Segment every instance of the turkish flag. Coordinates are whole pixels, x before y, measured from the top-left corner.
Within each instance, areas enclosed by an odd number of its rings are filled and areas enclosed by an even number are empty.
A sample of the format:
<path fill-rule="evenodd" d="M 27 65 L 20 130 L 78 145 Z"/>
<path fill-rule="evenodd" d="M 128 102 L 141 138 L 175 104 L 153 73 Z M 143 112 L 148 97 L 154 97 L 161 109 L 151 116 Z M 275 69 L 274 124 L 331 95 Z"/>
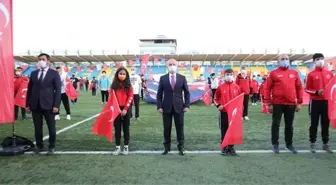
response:
<path fill-rule="evenodd" d="M 1 0 L 0 3 L 0 65 L 0 83 L 1 87 L 0 96 L 0 124 L 7 123 L 14 123 L 14 100 L 13 96 L 14 92 L 14 85 L 13 81 L 14 77 L 14 65 L 13 46 L 12 23 L 12 0 Z"/>
<path fill-rule="evenodd" d="M 111 97 L 108 101 L 104 108 L 96 120 L 93 126 L 92 133 L 98 135 L 105 136 L 112 144 L 113 136 L 113 132 L 112 132 L 114 121 L 121 112 L 114 90 L 110 93 Z"/>
<path fill-rule="evenodd" d="M 242 119 L 243 107 L 244 94 L 243 93 L 233 99 L 228 103 L 224 106 L 224 108 L 228 115 L 228 118 L 229 126 L 224 138 L 220 147 L 224 148 L 229 145 L 242 144 L 243 144 L 243 123 Z"/>
<path fill-rule="evenodd" d="M 324 90 L 324 95 L 325 97 L 328 101 L 328 116 L 330 123 L 332 127 L 332 128 L 336 129 L 336 77 L 333 77 L 329 83 L 327 85 Z"/>
<path fill-rule="evenodd" d="M 147 55 L 142 56 L 141 61 L 142 65 L 141 63 L 141 74 L 143 74 L 144 75 L 146 71 L 148 64 L 150 56 L 150 55 L 147 54 Z"/>
<path fill-rule="evenodd" d="M 15 106 L 16 105 L 20 107 L 26 108 L 26 99 L 28 84 L 29 81 L 25 80 L 23 80 L 20 85 L 20 87 L 14 99 Z"/>
<path fill-rule="evenodd" d="M 64 70 L 64 72 L 67 73 L 69 72 L 68 66 L 67 68 L 65 65 Z"/>
<path fill-rule="evenodd" d="M 265 114 L 270 114 L 270 112 L 268 110 L 268 106 L 265 102 L 264 104 L 264 99 L 263 101 L 261 97 L 261 111 Z"/>
<path fill-rule="evenodd" d="M 94 66 L 92 64 L 89 68 L 90 70 L 94 70 Z"/>
<path fill-rule="evenodd" d="M 209 85 L 205 85 L 208 87 L 206 88 L 205 89 L 205 93 L 202 98 L 205 105 L 207 106 L 211 105 L 211 101 L 212 103 L 211 98 L 211 89 L 207 86 Z"/>
<path fill-rule="evenodd" d="M 78 93 L 74 87 L 70 79 L 68 78 L 66 78 L 66 88 L 65 86 L 66 95 L 72 100 L 74 100 L 78 98 Z"/>

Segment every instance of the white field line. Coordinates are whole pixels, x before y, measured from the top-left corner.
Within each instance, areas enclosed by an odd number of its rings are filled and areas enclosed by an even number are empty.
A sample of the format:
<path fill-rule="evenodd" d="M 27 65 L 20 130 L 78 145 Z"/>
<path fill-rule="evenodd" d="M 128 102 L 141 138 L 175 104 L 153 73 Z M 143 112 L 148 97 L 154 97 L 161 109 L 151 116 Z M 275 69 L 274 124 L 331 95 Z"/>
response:
<path fill-rule="evenodd" d="M 73 124 L 68 126 L 69 127 L 66 127 L 56 132 L 56 136 L 57 135 L 64 132 L 77 126 L 81 124 L 91 120 L 99 116 L 100 114 L 101 113 L 94 115 L 88 118 Z M 48 135 L 44 137 L 43 136 L 43 140 L 45 140 L 49 138 L 49 135 Z M 36 144 L 36 141 L 33 143 Z"/>
<path fill-rule="evenodd" d="M 55 154 L 62 155 L 112 155 L 114 151 L 55 151 Z M 239 154 L 266 154 L 273 153 L 272 150 L 242 150 L 238 151 L 235 151 Z M 132 155 L 139 154 L 160 154 L 164 151 L 153 151 L 147 150 L 149 151 L 142 150 L 138 150 L 136 151 L 131 151 L 128 153 Z M 186 151 L 183 153 L 190 154 L 220 154 L 220 151 L 206 151 L 202 150 L 200 151 Z M 308 150 L 298 150 L 298 154 L 303 153 L 303 154 L 312 153 Z M 280 153 L 290 153 L 289 151 L 285 150 L 281 150 Z M 321 150 L 317 150 L 316 153 L 326 153 L 325 151 Z M 171 151 L 170 154 L 176 154 L 179 152 L 177 151 Z M 33 152 L 26 152 L 26 154 L 33 154 Z M 42 154 L 46 154 L 46 152 L 41 152 Z"/>

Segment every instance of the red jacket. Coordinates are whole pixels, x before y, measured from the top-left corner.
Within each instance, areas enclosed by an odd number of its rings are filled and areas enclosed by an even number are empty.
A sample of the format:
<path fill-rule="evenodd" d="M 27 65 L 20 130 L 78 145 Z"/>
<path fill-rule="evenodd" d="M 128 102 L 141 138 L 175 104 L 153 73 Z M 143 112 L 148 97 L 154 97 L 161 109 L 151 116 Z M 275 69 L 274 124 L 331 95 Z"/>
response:
<path fill-rule="evenodd" d="M 16 95 L 20 88 L 22 82 L 25 81 L 29 81 L 28 77 L 24 76 L 22 76 L 16 77 L 15 75 L 14 80 L 14 95 Z"/>
<path fill-rule="evenodd" d="M 245 94 L 245 95 L 249 95 L 250 93 L 250 83 L 251 81 L 249 76 L 246 76 L 245 78 L 240 74 L 238 74 L 236 79 L 236 83 L 240 88 L 241 92 Z"/>
<path fill-rule="evenodd" d="M 262 82 L 259 89 L 259 92 L 261 96 L 264 96 L 264 91 L 266 83 L 266 80 Z"/>
<path fill-rule="evenodd" d="M 240 94 L 241 94 L 240 87 L 236 84 L 234 82 L 228 83 L 230 82 L 224 82 L 217 88 L 214 99 L 214 102 L 217 107 L 221 105 L 223 105 L 223 106 L 233 99 L 234 98 Z M 225 110 L 223 109 L 220 111 L 225 112 Z"/>
<path fill-rule="evenodd" d="M 124 108 L 122 109 L 127 111 L 131 104 L 132 104 L 133 100 L 133 88 L 131 87 L 128 92 L 125 92 L 123 88 L 120 88 L 115 91 L 116 97 L 119 104 L 119 106 L 123 106 Z"/>
<path fill-rule="evenodd" d="M 272 71 L 271 71 L 270 75 L 267 79 L 266 84 L 266 86 L 264 90 L 264 95 L 265 103 L 279 104 L 290 105 L 302 104 L 303 100 L 303 87 L 297 71 L 290 69 L 279 68 Z"/>
<path fill-rule="evenodd" d="M 333 78 L 334 74 L 330 71 L 324 68 L 319 68 L 317 67 L 307 75 L 306 82 L 306 92 L 310 94 L 310 99 L 317 100 L 325 100 L 324 96 L 322 95 L 318 95 L 317 92 L 319 90 L 324 89 L 331 79 Z"/>
<path fill-rule="evenodd" d="M 257 80 L 251 80 L 250 84 L 251 90 L 252 88 L 252 93 L 258 93 L 258 88 L 259 84 L 258 84 Z"/>

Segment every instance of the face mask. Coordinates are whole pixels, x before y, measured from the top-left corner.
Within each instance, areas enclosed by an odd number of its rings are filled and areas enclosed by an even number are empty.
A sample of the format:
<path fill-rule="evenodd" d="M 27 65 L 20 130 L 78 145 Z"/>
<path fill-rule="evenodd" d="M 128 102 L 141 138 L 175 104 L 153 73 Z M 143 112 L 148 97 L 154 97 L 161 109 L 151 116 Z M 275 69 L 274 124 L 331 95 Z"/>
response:
<path fill-rule="evenodd" d="M 281 60 L 280 63 L 280 67 L 284 68 L 288 68 L 290 64 L 289 65 L 289 60 Z"/>
<path fill-rule="evenodd" d="M 105 76 L 107 74 L 103 73 L 102 76 Z"/>
<path fill-rule="evenodd" d="M 322 68 L 324 66 L 325 62 L 324 60 L 320 60 L 316 61 L 316 62 L 315 66 L 318 67 Z"/>
<path fill-rule="evenodd" d="M 242 74 L 246 74 L 248 72 L 246 70 L 242 70 L 241 72 Z"/>
<path fill-rule="evenodd" d="M 124 75 L 119 75 L 118 78 L 120 81 L 124 81 L 126 78 L 126 76 Z"/>
<path fill-rule="evenodd" d="M 234 77 L 232 76 L 225 76 L 224 79 L 226 82 L 233 82 L 234 81 Z"/>
<path fill-rule="evenodd" d="M 176 73 L 177 67 L 178 66 L 169 66 L 168 69 L 170 73 Z"/>
<path fill-rule="evenodd" d="M 39 67 L 44 68 L 48 67 L 47 66 L 47 62 L 42 60 L 41 59 L 38 63 Z"/>
<path fill-rule="evenodd" d="M 135 73 L 135 71 L 131 71 L 131 74 L 134 75 Z"/>

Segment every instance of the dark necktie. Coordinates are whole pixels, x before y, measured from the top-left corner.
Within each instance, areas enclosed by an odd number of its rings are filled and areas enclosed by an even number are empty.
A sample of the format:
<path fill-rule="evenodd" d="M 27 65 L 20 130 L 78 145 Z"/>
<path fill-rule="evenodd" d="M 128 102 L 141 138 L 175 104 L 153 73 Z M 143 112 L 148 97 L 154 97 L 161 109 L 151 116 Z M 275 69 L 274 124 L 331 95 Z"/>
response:
<path fill-rule="evenodd" d="M 41 73 L 39 79 L 38 79 L 41 84 L 43 80 L 44 71 L 45 70 L 41 69 Z"/>

